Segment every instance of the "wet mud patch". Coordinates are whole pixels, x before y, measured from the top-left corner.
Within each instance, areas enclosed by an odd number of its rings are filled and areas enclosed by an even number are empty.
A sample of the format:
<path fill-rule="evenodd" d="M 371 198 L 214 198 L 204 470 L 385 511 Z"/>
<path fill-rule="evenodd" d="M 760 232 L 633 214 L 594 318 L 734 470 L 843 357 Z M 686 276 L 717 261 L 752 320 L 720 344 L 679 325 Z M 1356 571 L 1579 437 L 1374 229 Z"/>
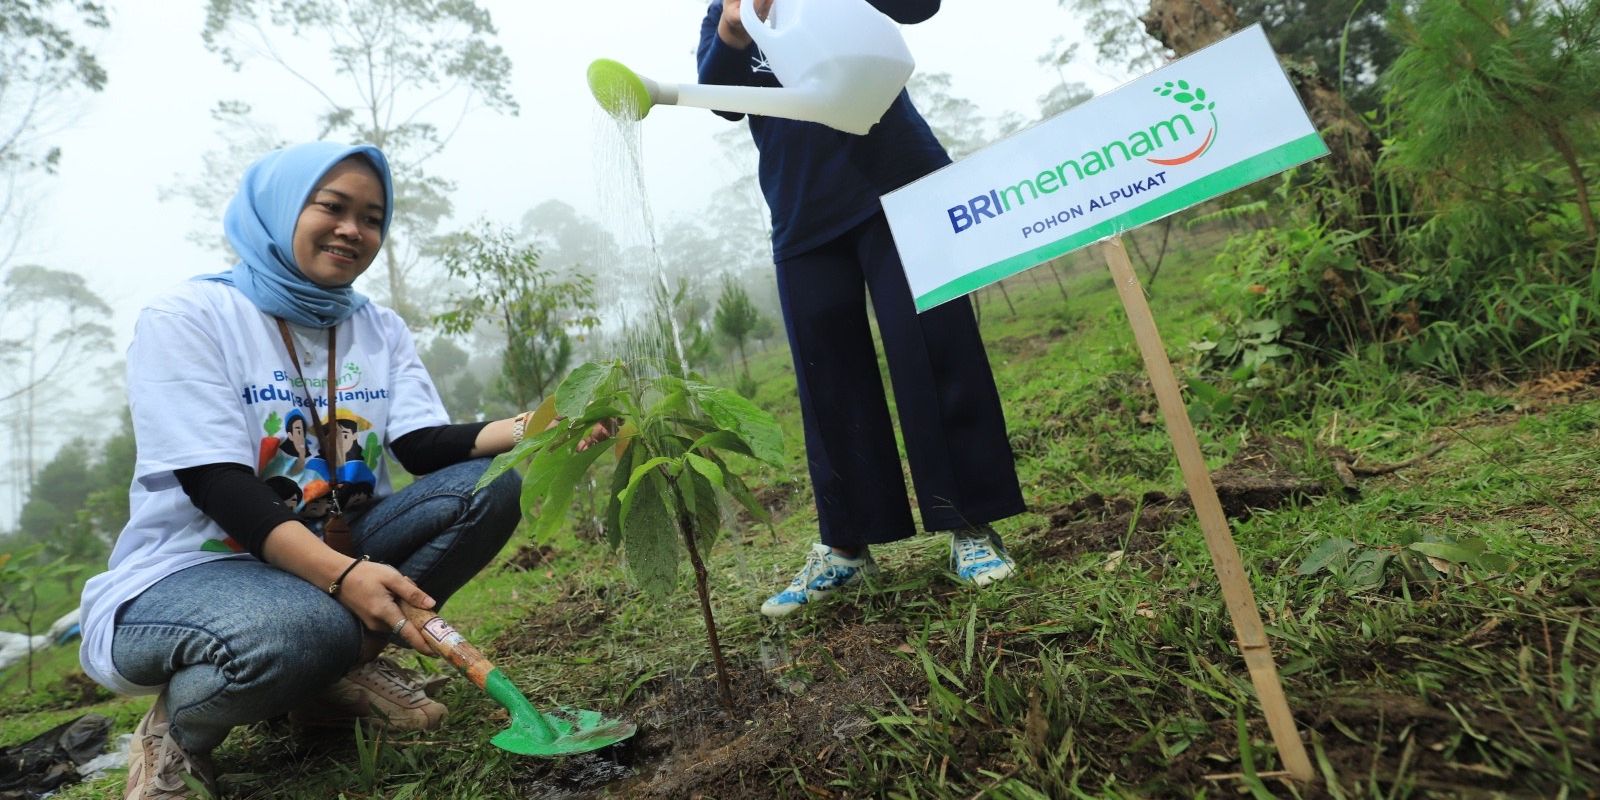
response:
<path fill-rule="evenodd" d="M 1149 492 L 1138 498 L 1107 497 L 1096 492 L 1048 514 L 1049 526 L 1041 541 L 1023 549 L 1030 558 L 1071 560 L 1085 553 L 1122 550 L 1126 556 L 1153 551 L 1163 542 L 1165 532 L 1186 520 L 1193 512 L 1193 504 L 1187 491 L 1171 495 L 1161 492 Z M 1328 495 L 1331 490 L 1322 480 L 1296 472 L 1291 466 L 1302 449 L 1295 443 L 1271 438 L 1243 448 L 1226 466 L 1212 472 L 1212 480 L 1226 516 L 1237 521 L 1247 519 L 1255 512 Z"/>
<path fill-rule="evenodd" d="M 555 763 L 527 763 L 512 780 L 528 796 L 563 798 L 618 797 L 664 800 L 697 797 L 769 797 L 772 771 L 800 764 L 807 785 L 822 786 L 843 773 L 846 761 L 859 745 L 854 741 L 874 731 L 873 715 L 892 713 L 897 698 L 914 705 L 927 690 L 921 667 L 902 652 L 910 632 L 899 624 L 847 624 L 829 630 L 825 641 L 808 638 L 779 646 L 770 668 L 756 662 L 729 666 L 737 714 L 730 717 L 724 710 L 710 665 L 688 675 L 660 678 L 646 685 L 618 715 L 639 725 L 636 737 L 587 757 Z"/>

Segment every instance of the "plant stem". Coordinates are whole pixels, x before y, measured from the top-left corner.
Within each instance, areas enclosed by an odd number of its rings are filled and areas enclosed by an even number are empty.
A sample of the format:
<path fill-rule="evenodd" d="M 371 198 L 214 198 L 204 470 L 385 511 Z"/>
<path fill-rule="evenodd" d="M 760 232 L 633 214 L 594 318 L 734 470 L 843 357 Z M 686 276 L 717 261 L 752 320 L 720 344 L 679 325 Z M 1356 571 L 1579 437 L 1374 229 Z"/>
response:
<path fill-rule="evenodd" d="M 708 640 L 716 669 L 719 688 L 725 710 L 731 715 L 736 713 L 727 669 L 720 646 L 717 627 L 710 604 L 706 569 L 697 547 L 693 520 L 685 513 L 680 511 L 679 524 L 694 572 Z"/>

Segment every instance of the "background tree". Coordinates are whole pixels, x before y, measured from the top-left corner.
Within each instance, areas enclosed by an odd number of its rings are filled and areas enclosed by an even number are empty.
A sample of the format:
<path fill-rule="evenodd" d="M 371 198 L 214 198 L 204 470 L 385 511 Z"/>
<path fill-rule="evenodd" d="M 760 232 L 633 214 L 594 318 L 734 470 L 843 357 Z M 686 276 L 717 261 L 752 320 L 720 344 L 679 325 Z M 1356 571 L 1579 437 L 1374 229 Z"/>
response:
<path fill-rule="evenodd" d="M 267 59 L 309 88 L 324 104 L 320 136 L 378 145 L 390 159 L 395 181 L 394 223 L 384 250 L 387 302 L 414 326 L 424 321 L 410 280 L 439 224 L 451 211 L 452 182 L 427 173 L 424 166 L 446 146 L 466 116 L 479 106 L 514 115 L 519 110 L 509 91 L 510 60 L 493 40 L 497 33 L 489 13 L 470 0 L 350 0 L 338 4 L 315 0 L 210 0 L 203 35 L 206 46 L 237 70 L 251 56 Z M 291 47 L 308 42 L 332 58 L 331 70 L 290 54 Z"/>
<path fill-rule="evenodd" d="M 1061 6 L 1075 15 L 1077 26 L 1087 33 L 1102 68 L 1113 65 L 1131 75 L 1146 73 L 1166 63 L 1172 55 L 1170 51 L 1146 33 L 1140 19 L 1148 4 L 1145 0 L 1058 0 Z M 1053 55 L 1048 62 L 1060 68 L 1071 62 L 1076 54 L 1075 46 L 1058 37 Z"/>
<path fill-rule="evenodd" d="M 1329 148 L 1329 156 L 1314 163 L 1308 173 L 1313 181 L 1327 184 L 1333 191 L 1320 193 L 1316 216 L 1326 228 L 1353 232 L 1373 228 L 1374 235 L 1361 237 L 1356 245 L 1364 262 L 1378 268 L 1392 268 L 1399 258 L 1399 230 L 1404 224 L 1404 209 L 1384 208 L 1385 198 L 1380 198 L 1374 173 L 1382 145 L 1368 118 L 1354 109 L 1335 80 L 1318 72 L 1310 62 L 1280 51 L 1280 59 L 1315 128 Z M 1227 36 L 1245 25 L 1231 0 L 1150 0 L 1149 10 L 1141 18 L 1146 33 L 1181 58 Z"/>
<path fill-rule="evenodd" d="M 89 445 L 84 439 L 75 439 L 59 449 L 55 455 L 39 472 L 33 482 L 19 519 L 19 532 L 29 539 L 47 544 L 76 520 L 76 512 L 83 507 L 92 488 L 90 478 L 91 467 Z"/>
<path fill-rule="evenodd" d="M 185 238 L 208 251 L 215 252 L 230 265 L 237 258 L 220 225 L 223 212 L 238 188 L 240 177 L 252 163 L 266 153 L 291 144 L 274 125 L 255 119 L 250 104 L 237 101 L 219 101 L 209 113 L 217 125 L 218 139 L 226 143 L 223 149 L 208 151 L 201 156 L 202 164 L 198 174 L 181 176 L 174 184 L 161 188 L 160 200 L 185 199 L 202 213 L 196 215 L 196 222 Z"/>
<path fill-rule="evenodd" d="M 745 348 L 745 343 L 752 335 L 761 320 L 761 316 L 742 286 L 730 276 L 725 276 L 721 294 L 718 299 L 714 320 L 716 331 L 736 346 L 743 372 L 748 375 L 749 371 Z"/>
<path fill-rule="evenodd" d="M 1600 144 L 1600 3 L 1524 3 L 1505 0 L 1467 0 L 1457 3 L 1424 3 L 1414 12 L 1397 14 L 1397 28 L 1409 47 L 1386 76 L 1398 145 L 1390 148 L 1384 165 L 1404 177 L 1423 197 L 1437 204 L 1477 197 L 1505 209 L 1512 195 L 1551 187 L 1550 183 L 1526 180 L 1530 164 L 1554 158 L 1568 185 L 1558 191 L 1569 196 L 1589 240 L 1599 236 L 1585 165 Z"/>
<path fill-rule="evenodd" d="M 62 154 L 50 140 L 72 121 L 72 110 L 68 100 L 81 91 L 99 92 L 104 88 L 108 75 L 91 51 L 72 37 L 71 26 L 74 22 L 91 29 L 103 29 L 109 26 L 103 5 L 85 0 L 0 1 L 0 269 L 4 268 L 16 251 L 25 228 L 26 204 L 21 201 L 30 178 L 40 173 L 52 173 Z"/>
<path fill-rule="evenodd" d="M 1397 8 L 1402 4 L 1388 0 L 1239 0 L 1235 4 L 1242 25 L 1262 23 L 1275 50 L 1296 60 L 1314 65 L 1316 73 L 1336 86 L 1352 107 L 1361 112 L 1378 110 L 1380 103 L 1379 78 L 1401 51 L 1401 43 L 1389 32 L 1387 22 L 1391 8 Z"/>
<path fill-rule="evenodd" d="M 478 418 L 483 390 L 482 383 L 473 373 L 471 354 L 460 346 L 451 337 L 441 335 L 435 337 L 419 354 L 439 392 L 450 417 L 457 420 L 470 420 Z"/>
<path fill-rule="evenodd" d="M 544 267 L 563 273 L 577 271 L 594 278 L 620 265 L 620 250 L 615 237 L 609 229 L 562 201 L 551 199 L 543 202 L 524 214 L 521 221 L 521 234 L 539 248 Z"/>
<path fill-rule="evenodd" d="M 1212 18 L 1228 20 L 1226 27 L 1218 31 L 1222 36 L 1260 21 L 1276 53 L 1329 81 L 1358 111 L 1373 111 L 1379 106 L 1378 78 L 1400 52 L 1400 43 L 1387 31 L 1386 20 L 1391 6 L 1399 5 L 1388 0 L 1233 0 L 1227 3 L 1213 2 L 1197 4 Z M 1145 73 L 1197 48 L 1197 44 L 1174 43 L 1158 35 L 1151 35 L 1144 21 L 1174 5 L 1146 0 L 1059 0 L 1061 6 L 1077 14 L 1101 64 L 1125 68 L 1132 76 Z M 1046 62 L 1064 66 L 1075 56 L 1075 47 L 1060 39 Z"/>
<path fill-rule="evenodd" d="M 454 234 L 445 239 L 440 253 L 447 275 L 469 287 L 449 299 L 448 310 L 433 319 L 446 334 L 467 334 L 481 323 L 498 328 L 506 340 L 497 392 L 517 408 L 532 408 L 555 386 L 571 364 L 575 336 L 592 329 L 600 322 L 594 315 L 593 283 L 584 275 L 560 276 L 541 266 L 538 251 L 531 245 L 519 243 L 512 234 L 485 223 L 476 230 Z"/>
<path fill-rule="evenodd" d="M 919 72 L 914 74 L 908 83 L 907 90 L 937 138 L 945 147 L 953 159 L 959 159 L 991 142 L 990 123 L 976 103 L 952 93 L 952 77 L 946 72 Z"/>
<path fill-rule="evenodd" d="M 132 483 L 136 457 L 136 447 L 129 410 L 124 408 L 121 413 L 121 424 L 104 443 L 99 456 L 89 475 L 90 489 L 79 512 L 80 524 L 86 526 L 102 547 L 107 549 L 129 520 L 129 489 Z"/>
<path fill-rule="evenodd" d="M 4 424 L 12 439 L 12 480 L 17 499 L 35 477 L 39 452 L 39 402 L 70 370 L 82 368 L 88 355 L 110 349 L 111 329 L 102 322 L 110 317 L 111 309 L 77 273 L 24 264 L 9 271 L 0 285 L 0 409 L 5 409 Z"/>

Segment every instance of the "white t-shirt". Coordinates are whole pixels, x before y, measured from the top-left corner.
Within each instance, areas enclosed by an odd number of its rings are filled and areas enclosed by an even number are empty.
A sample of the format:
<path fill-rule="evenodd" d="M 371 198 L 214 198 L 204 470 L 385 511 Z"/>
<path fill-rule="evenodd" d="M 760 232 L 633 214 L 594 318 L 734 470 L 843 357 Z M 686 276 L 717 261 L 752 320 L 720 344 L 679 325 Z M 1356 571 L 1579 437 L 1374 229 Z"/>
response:
<path fill-rule="evenodd" d="M 277 490 L 287 505 L 314 521 L 322 512 L 331 476 L 309 419 L 308 406 L 315 402 L 318 417 L 327 423 L 327 331 L 291 325 L 304 379 L 296 372 L 273 319 L 232 286 L 210 281 L 187 281 L 142 310 L 127 357 L 128 390 L 138 457 L 130 493 L 130 520 L 115 542 L 107 570 L 85 582 L 82 599 L 81 665 L 92 679 L 122 694 L 150 694 L 161 688 L 134 685 L 116 672 L 110 655 L 115 619 L 121 607 L 162 578 L 196 564 L 227 558 L 253 558 L 189 500 L 173 471 L 215 463 L 247 464 Z M 340 473 L 348 483 L 370 481 L 373 499 L 391 492 L 383 453 L 394 439 L 416 430 L 449 423 L 448 417 L 402 320 L 391 310 L 369 303 L 337 327 L 337 406 L 346 463 Z"/>

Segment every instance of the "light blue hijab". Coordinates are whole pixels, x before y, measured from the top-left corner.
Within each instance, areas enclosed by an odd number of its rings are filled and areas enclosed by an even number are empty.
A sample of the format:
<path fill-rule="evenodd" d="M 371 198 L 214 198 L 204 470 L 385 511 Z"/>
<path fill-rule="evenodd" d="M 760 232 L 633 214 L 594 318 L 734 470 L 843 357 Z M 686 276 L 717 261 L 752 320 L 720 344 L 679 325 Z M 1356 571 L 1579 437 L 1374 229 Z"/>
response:
<path fill-rule="evenodd" d="M 270 152 L 252 165 L 244 174 L 240 188 L 225 211 L 224 228 L 228 241 L 241 260 L 228 272 L 198 277 L 235 286 L 264 312 L 301 325 L 318 328 L 330 328 L 348 318 L 369 300 L 348 286 L 330 288 L 317 285 L 302 273 L 293 257 L 293 237 L 297 220 L 313 190 L 330 169 L 353 154 L 370 160 L 384 187 L 384 217 L 381 230 L 385 241 L 394 209 L 392 179 L 386 157 L 378 148 L 368 145 L 351 146 L 329 142 L 310 142 Z"/>

